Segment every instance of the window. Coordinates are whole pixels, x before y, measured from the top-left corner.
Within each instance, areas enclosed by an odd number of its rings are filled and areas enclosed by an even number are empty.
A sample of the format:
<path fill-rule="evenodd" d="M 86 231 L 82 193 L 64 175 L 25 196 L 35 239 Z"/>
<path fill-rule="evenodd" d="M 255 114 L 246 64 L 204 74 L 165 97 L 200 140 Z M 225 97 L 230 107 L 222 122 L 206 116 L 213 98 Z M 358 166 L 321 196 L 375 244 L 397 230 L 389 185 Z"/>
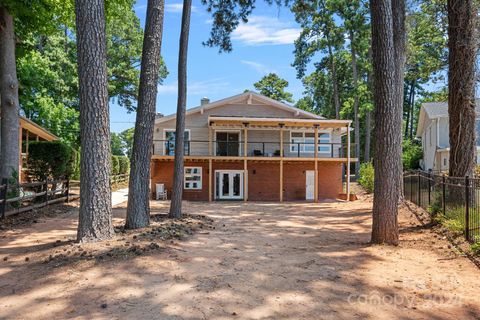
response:
<path fill-rule="evenodd" d="M 174 155 L 175 149 L 175 130 L 173 129 L 164 129 L 164 155 Z M 186 129 L 184 133 L 184 139 L 185 143 L 184 148 L 184 152 L 185 154 L 189 154 L 190 148 L 190 144 L 189 140 L 190 134 L 190 130 Z"/>
<path fill-rule="evenodd" d="M 291 131 L 291 139 L 290 152 L 297 152 L 314 153 L 315 147 L 315 135 L 313 132 Z M 331 136 L 330 132 L 318 132 L 318 153 L 331 153 L 331 146 L 330 142 L 331 140 Z"/>
<path fill-rule="evenodd" d="M 184 189 L 194 190 L 198 190 L 202 189 L 202 167 L 185 167 L 184 170 Z"/>

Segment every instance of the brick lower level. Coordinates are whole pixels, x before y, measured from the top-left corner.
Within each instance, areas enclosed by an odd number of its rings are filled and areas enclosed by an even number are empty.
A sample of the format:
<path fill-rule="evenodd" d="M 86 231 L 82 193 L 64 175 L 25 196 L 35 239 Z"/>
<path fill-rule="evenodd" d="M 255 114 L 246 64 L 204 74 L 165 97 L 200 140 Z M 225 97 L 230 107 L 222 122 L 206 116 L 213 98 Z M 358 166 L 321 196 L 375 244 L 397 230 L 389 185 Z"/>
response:
<path fill-rule="evenodd" d="M 280 201 L 280 163 L 277 161 L 266 162 L 248 161 L 248 200 L 253 201 Z M 314 162 L 290 162 L 284 161 L 283 166 L 283 196 L 285 201 L 297 201 L 306 199 L 306 171 L 310 170 L 314 171 Z M 326 199 L 336 199 L 342 191 L 342 162 L 326 162 L 318 161 L 318 196 L 319 200 Z M 156 191 L 154 187 L 156 183 L 163 183 L 167 189 L 168 197 L 170 198 L 173 182 L 173 160 L 152 160 L 152 192 Z M 190 190 L 184 189 L 183 196 L 185 200 L 209 201 L 209 165 L 208 161 L 185 161 L 185 167 L 202 167 L 202 188 L 199 190 Z M 215 171 L 220 170 L 244 170 L 244 160 L 227 162 L 212 160 L 212 199 L 215 200 Z"/>

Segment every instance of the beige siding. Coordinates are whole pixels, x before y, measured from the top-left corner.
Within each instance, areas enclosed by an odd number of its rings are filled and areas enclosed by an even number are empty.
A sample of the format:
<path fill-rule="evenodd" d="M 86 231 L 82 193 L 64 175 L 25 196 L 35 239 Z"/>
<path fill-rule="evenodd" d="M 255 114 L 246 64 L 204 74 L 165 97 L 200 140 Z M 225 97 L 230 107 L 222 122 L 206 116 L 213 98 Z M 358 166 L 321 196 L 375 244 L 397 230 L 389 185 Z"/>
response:
<path fill-rule="evenodd" d="M 285 110 L 272 106 L 261 104 L 229 104 L 203 111 L 203 113 L 197 112 L 186 116 L 186 129 L 190 131 L 190 155 L 208 155 L 208 116 L 215 116 L 263 117 L 292 118 L 298 118 L 295 111 Z M 280 150 L 280 135 L 279 130 L 268 130 L 248 129 L 248 156 L 254 156 L 254 150 L 264 151 L 266 156 L 273 155 Z M 154 138 L 154 146 L 155 154 L 163 154 L 164 147 L 162 142 L 165 138 L 164 133 L 166 129 L 175 129 L 175 118 L 173 118 L 155 125 Z M 290 141 L 290 130 L 284 130 L 284 146 L 285 156 L 297 156 L 296 152 L 290 154 L 290 146 L 286 144 Z M 341 141 L 340 135 L 338 131 L 334 130 L 332 136 L 332 142 L 336 143 Z M 240 141 L 244 141 L 243 128 L 240 132 Z M 338 147 L 333 149 L 335 157 L 339 155 Z M 302 153 L 302 156 L 313 156 L 313 153 Z M 330 157 L 330 155 L 320 153 L 319 156 L 326 156 Z M 243 155 L 243 146 L 242 144 L 240 154 Z M 225 130 L 235 130 L 235 128 L 225 128 Z M 213 140 L 215 140 L 215 131 L 212 131 L 213 135 Z M 224 129 L 217 129 L 218 132 Z M 312 128 L 309 132 L 313 132 Z"/>

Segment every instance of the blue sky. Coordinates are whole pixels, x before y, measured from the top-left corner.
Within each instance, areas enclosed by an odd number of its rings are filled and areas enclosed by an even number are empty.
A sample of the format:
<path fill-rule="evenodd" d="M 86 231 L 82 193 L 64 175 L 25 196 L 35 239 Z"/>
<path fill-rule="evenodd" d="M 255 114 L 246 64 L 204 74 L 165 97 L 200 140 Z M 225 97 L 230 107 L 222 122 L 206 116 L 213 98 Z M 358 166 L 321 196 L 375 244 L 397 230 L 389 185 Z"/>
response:
<path fill-rule="evenodd" d="M 199 103 L 201 98 L 206 96 L 212 100 L 216 100 L 242 92 L 246 89 L 253 89 L 253 83 L 269 72 L 275 72 L 285 79 L 289 81 L 288 91 L 293 93 L 295 100 L 300 98 L 303 90 L 301 81 L 297 79 L 295 69 L 290 66 L 293 61 L 293 42 L 298 36 L 300 29 L 288 9 L 265 5 L 263 1 L 257 1 L 258 6 L 254 11 L 247 24 L 241 24 L 232 35 L 233 45 L 233 52 L 219 54 L 217 49 L 202 46 L 202 42 L 208 39 L 211 26 L 210 21 L 210 16 L 199 1 L 194 0 L 192 9 L 191 24 L 188 58 L 188 71 L 187 108 L 196 107 Z M 177 88 L 177 75 L 178 47 L 181 19 L 182 1 L 176 0 L 167 0 L 165 16 L 162 49 L 162 53 L 169 71 L 169 76 L 165 79 L 163 87 L 159 85 L 157 99 L 157 111 L 167 115 L 175 112 L 176 108 Z M 134 126 L 135 116 L 134 112 L 129 114 L 122 108 L 112 103 L 111 108 L 111 131 L 118 132 Z M 135 6 L 135 10 L 143 26 L 145 18 L 147 0 L 139 0 Z"/>

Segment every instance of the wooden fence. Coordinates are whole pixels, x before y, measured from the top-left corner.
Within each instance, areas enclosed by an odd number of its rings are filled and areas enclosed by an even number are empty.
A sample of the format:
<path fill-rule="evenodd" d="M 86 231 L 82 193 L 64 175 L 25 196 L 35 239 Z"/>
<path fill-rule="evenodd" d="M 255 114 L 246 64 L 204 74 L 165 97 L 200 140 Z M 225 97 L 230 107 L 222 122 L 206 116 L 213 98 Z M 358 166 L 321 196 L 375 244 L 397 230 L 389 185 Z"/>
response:
<path fill-rule="evenodd" d="M 3 220 L 7 216 L 41 208 L 50 204 L 62 202 L 68 202 L 79 197 L 79 193 L 74 192 L 75 188 L 75 184 L 70 182 L 68 179 L 62 180 L 49 180 L 36 182 L 15 184 L 9 184 L 7 179 L 3 178 L 1 182 L 0 187 L 0 215 Z"/>
<path fill-rule="evenodd" d="M 0 184 L 0 216 L 3 220 L 7 216 L 29 211 L 35 209 L 41 208 L 50 204 L 62 202 L 68 202 L 80 198 L 80 181 L 67 179 L 61 180 L 50 180 L 35 182 L 15 184 L 9 184 L 7 179 L 3 178 Z M 111 185 L 128 182 L 129 174 L 112 175 L 110 178 Z"/>

